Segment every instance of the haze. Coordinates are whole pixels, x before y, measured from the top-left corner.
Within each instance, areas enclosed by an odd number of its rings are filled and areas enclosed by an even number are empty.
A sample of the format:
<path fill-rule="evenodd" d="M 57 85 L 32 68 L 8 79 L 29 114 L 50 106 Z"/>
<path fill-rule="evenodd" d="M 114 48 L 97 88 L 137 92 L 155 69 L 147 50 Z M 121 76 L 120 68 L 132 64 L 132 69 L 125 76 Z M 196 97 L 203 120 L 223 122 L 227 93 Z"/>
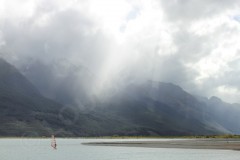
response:
<path fill-rule="evenodd" d="M 62 80 L 72 83 L 71 90 L 68 94 L 79 95 L 78 87 L 87 90 L 88 94 L 101 95 L 104 90 L 120 88 L 127 83 L 136 83 L 147 80 L 170 82 L 181 86 L 186 90 L 193 94 L 207 96 L 215 95 L 228 102 L 239 102 L 240 90 L 240 45 L 240 1 L 236 0 L 174 0 L 170 1 L 158 0 L 120 0 L 116 1 L 110 0 L 26 0 L 22 1 L 14 0 L 0 0 L 0 50 L 1 56 L 21 70 L 44 94 L 50 97 L 56 84 Z M 33 74 L 43 73 L 44 69 L 45 78 L 37 77 Z"/>

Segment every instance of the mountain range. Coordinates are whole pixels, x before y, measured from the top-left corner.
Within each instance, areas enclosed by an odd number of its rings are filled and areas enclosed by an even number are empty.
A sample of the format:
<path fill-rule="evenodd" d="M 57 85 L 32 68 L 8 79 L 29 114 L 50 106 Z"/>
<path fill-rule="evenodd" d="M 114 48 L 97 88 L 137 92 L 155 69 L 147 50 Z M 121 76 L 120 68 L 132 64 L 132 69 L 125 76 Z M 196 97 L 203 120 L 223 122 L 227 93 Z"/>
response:
<path fill-rule="evenodd" d="M 207 98 L 192 95 L 175 84 L 169 83 L 151 81 L 147 81 L 140 83 L 134 83 L 128 84 L 104 98 L 95 97 L 94 99 L 88 100 L 89 96 L 83 92 L 87 87 L 76 97 L 70 94 L 69 89 L 77 89 L 70 84 L 77 80 L 72 72 L 71 77 L 58 85 L 54 84 L 54 77 L 50 81 L 48 75 L 52 75 L 48 71 L 41 67 L 41 73 L 45 73 L 45 75 L 37 72 L 25 75 L 12 65 L 7 62 L 3 59 L 0 60 L 0 136 L 48 136 L 52 134 L 59 136 L 111 136 L 115 135 L 134 136 L 156 136 L 160 135 L 164 136 L 191 135 L 235 134 L 240 134 L 240 126 L 239 122 L 240 104 L 229 104 L 216 97 Z M 82 76 L 81 84 L 79 89 L 87 84 L 88 80 L 93 79 L 89 73 L 84 81 Z M 79 107 L 75 100 L 79 97 L 84 99 L 85 108 Z M 83 68 L 76 68 L 77 71 L 83 71 Z M 45 90 L 48 94 L 48 96 L 44 94 Z"/>

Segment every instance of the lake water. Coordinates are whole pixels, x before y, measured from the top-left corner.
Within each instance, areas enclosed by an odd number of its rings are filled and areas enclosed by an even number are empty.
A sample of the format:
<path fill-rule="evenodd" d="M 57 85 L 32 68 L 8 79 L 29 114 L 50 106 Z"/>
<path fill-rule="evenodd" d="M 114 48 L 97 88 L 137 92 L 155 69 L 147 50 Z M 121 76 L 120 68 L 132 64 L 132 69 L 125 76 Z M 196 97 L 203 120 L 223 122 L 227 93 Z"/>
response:
<path fill-rule="evenodd" d="M 57 139 L 58 149 L 54 151 L 50 146 L 51 139 L 0 139 L 0 160 L 240 160 L 240 151 L 223 150 L 187 149 L 175 149 L 153 148 L 131 147 L 122 147 L 100 146 L 91 146 L 83 145 L 80 143 L 87 142 L 120 141 L 137 141 L 138 139 L 117 140 L 115 139 Z M 161 141 L 166 139 L 156 139 Z"/>

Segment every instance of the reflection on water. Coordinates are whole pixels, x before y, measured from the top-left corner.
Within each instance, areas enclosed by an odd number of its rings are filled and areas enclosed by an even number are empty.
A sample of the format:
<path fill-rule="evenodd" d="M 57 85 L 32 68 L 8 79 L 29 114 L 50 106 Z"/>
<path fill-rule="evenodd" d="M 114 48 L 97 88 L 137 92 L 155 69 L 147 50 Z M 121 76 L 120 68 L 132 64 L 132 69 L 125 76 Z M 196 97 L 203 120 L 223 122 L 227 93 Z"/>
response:
<path fill-rule="evenodd" d="M 240 155 L 240 151 L 214 150 L 207 150 L 185 149 L 171 149 L 155 148 L 127 147 L 95 146 L 91 146 L 83 145 L 80 143 L 87 142 L 120 141 L 136 141 L 140 139 L 127 139 L 122 140 L 110 139 L 57 139 L 58 149 L 54 150 L 50 145 L 52 140 L 48 139 L 0 139 L 0 160 L 160 160 L 158 159 L 167 160 L 239 160 Z M 145 139 L 141 139 L 142 142 Z"/>

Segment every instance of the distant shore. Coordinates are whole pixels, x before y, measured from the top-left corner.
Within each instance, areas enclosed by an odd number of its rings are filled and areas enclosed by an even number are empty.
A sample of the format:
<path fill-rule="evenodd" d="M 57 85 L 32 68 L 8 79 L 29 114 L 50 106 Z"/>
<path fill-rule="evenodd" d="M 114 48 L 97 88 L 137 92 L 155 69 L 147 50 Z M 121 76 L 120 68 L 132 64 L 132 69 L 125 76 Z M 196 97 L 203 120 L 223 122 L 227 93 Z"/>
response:
<path fill-rule="evenodd" d="M 137 147 L 156 148 L 173 148 L 192 149 L 214 149 L 231 150 L 235 150 L 240 151 L 240 140 L 238 139 L 180 139 L 182 140 L 175 139 L 171 139 L 173 140 L 161 141 L 150 141 L 152 140 L 147 141 L 143 141 L 139 140 L 140 141 L 131 141 L 111 142 L 96 142 L 82 143 L 85 145 L 104 146 L 113 146 L 132 147 Z"/>
<path fill-rule="evenodd" d="M 240 141 L 240 135 L 236 135 L 226 134 L 224 135 L 202 135 L 190 136 L 192 135 L 184 136 L 119 136 L 121 135 L 113 136 L 78 136 L 69 136 L 71 137 L 60 135 L 55 135 L 55 137 L 61 138 L 65 138 L 74 139 L 72 138 L 79 139 L 239 139 Z M 9 138 L 8 139 L 14 138 L 19 139 L 17 138 L 22 138 L 37 139 L 35 138 L 47 139 L 50 137 L 51 139 L 51 135 L 47 136 L 32 136 L 25 135 L 21 136 L 0 136 L 0 140 L 1 139 Z"/>
<path fill-rule="evenodd" d="M 55 135 L 55 137 L 67 139 L 87 139 L 239 139 L 240 141 L 240 135 L 208 135 L 190 136 L 84 136 L 80 137 L 74 136 L 70 137 L 64 136 L 60 135 L 62 136 Z M 9 139 L 13 138 L 16 139 L 20 138 L 39 139 L 47 139 L 50 137 L 51 139 L 51 135 L 47 136 L 28 136 L 25 135 L 21 136 L 0 136 L 0 139 L 5 139 L 5 138 Z"/>

